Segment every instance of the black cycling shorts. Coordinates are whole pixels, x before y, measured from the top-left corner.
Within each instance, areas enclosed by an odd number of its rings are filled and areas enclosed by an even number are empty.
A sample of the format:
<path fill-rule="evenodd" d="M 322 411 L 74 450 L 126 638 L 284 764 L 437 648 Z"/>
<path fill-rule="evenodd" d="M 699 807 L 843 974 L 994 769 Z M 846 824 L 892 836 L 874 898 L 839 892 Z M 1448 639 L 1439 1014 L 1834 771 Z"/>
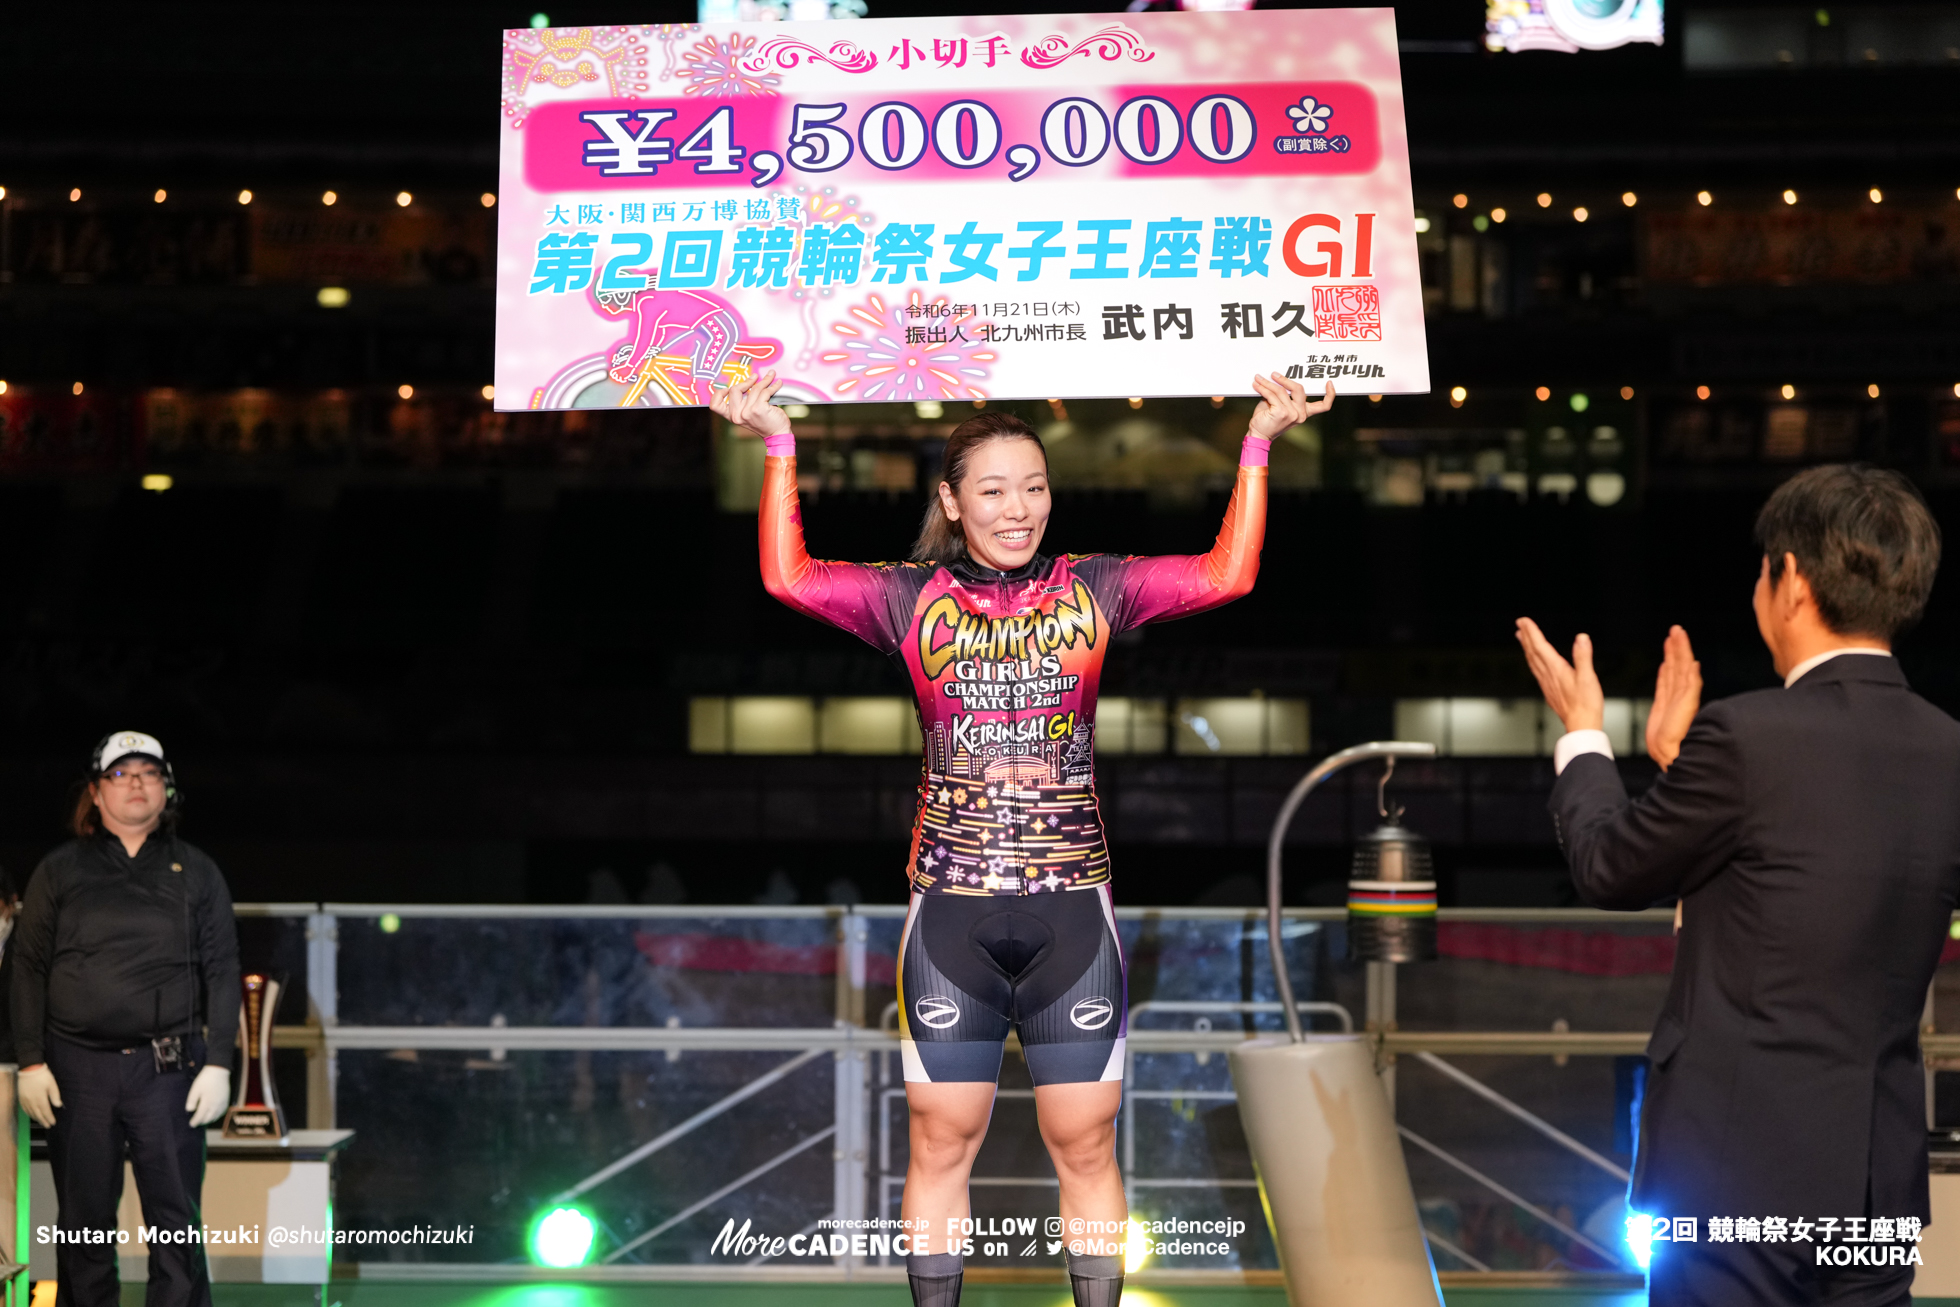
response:
<path fill-rule="evenodd" d="M 996 1082 L 1009 1029 L 1017 1028 L 1034 1085 L 1122 1080 L 1127 1022 L 1126 971 L 1112 910 L 1108 883 L 1086 889 L 1014 896 L 914 893 L 900 945 L 898 995 L 902 1059 L 907 1082 Z"/>

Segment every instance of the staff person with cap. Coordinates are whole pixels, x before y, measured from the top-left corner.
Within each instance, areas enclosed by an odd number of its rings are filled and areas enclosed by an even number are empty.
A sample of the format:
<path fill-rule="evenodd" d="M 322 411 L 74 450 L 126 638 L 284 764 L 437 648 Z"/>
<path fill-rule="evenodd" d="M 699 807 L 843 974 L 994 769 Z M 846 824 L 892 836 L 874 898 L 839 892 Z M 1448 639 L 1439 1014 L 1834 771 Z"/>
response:
<path fill-rule="evenodd" d="M 20 1065 L 18 1097 L 31 1118 L 48 1129 L 49 1154 L 58 1203 L 57 1307 L 117 1307 L 120 1298 L 115 1231 L 126 1154 L 131 1164 L 146 1224 L 175 1231 L 200 1229 L 205 1127 L 225 1112 L 241 1003 L 235 920 L 228 888 L 215 862 L 174 834 L 179 795 L 160 741 L 139 732 L 116 732 L 96 745 L 71 823 L 75 838 L 46 855 L 31 878 L 15 932 L 17 954 L 11 1004 Z M 211 1291 L 203 1244 L 186 1240 L 151 1244 L 146 1307 L 210 1307 Z M 88 1231 L 110 1231 L 110 1242 L 91 1242 Z"/>

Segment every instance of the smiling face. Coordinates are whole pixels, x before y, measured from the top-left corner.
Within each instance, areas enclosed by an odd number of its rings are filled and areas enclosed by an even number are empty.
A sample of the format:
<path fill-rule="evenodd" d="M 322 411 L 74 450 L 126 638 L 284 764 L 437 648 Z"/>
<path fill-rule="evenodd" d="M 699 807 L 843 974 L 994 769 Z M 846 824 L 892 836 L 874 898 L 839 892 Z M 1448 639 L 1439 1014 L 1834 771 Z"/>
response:
<path fill-rule="evenodd" d="M 978 562 L 998 570 L 1013 570 L 1036 555 L 1051 508 L 1045 455 L 1039 445 L 1028 439 L 998 438 L 973 448 L 966 458 L 964 476 L 957 491 L 943 481 L 938 490 L 946 517 L 960 525 L 970 555 Z"/>

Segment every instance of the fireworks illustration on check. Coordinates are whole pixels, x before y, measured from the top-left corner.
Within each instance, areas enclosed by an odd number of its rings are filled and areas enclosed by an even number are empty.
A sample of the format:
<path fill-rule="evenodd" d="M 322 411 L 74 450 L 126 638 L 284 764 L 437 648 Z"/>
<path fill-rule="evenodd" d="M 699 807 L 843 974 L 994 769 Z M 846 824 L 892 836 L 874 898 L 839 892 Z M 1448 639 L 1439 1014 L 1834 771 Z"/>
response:
<path fill-rule="evenodd" d="M 841 398 L 882 401 L 914 401 L 924 399 L 985 399 L 989 395 L 982 386 L 999 354 L 976 334 L 980 321 L 969 315 L 951 316 L 949 301 L 943 295 L 928 299 L 921 290 L 904 291 L 905 299 L 889 306 L 879 292 L 848 308 L 844 317 L 830 324 L 836 344 L 819 355 L 820 361 L 847 374 L 834 388 Z M 908 343 L 908 325 L 932 337 L 930 343 Z M 936 307 L 944 316 L 929 314 Z"/>
<path fill-rule="evenodd" d="M 700 24 L 671 23 L 655 25 L 650 29 L 653 35 L 661 44 L 664 61 L 658 80 L 664 82 L 673 78 L 676 72 L 676 43 L 700 31 Z"/>
<path fill-rule="evenodd" d="M 691 46 L 680 56 L 684 65 L 676 76 L 686 82 L 683 94 L 708 98 L 755 96 L 776 96 L 781 75 L 749 73 L 740 66 L 740 61 L 752 54 L 758 42 L 756 37 L 739 35 L 725 41 L 708 35 Z"/>
<path fill-rule="evenodd" d="M 835 186 L 815 187 L 800 183 L 793 190 L 801 208 L 795 222 L 800 232 L 811 223 L 853 222 L 868 230 L 873 222 L 872 215 L 863 208 L 859 196 L 840 194 Z M 798 305 L 798 317 L 803 329 L 803 340 L 793 362 L 797 371 L 806 371 L 813 367 L 822 338 L 817 322 L 817 304 L 834 299 L 841 288 L 828 284 L 809 284 L 797 277 L 786 294 Z"/>

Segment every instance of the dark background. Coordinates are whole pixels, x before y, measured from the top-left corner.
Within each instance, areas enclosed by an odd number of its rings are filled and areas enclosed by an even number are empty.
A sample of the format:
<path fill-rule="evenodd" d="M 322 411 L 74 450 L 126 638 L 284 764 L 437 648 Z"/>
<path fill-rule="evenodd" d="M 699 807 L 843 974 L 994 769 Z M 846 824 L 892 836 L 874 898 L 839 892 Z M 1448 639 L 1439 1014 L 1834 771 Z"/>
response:
<path fill-rule="evenodd" d="M 386 8 L 295 4 L 27 6 L 8 16 L 14 59 L 0 94 L 0 182 L 10 239 L 0 291 L 0 373 L 24 398 L 0 460 L 0 858 L 18 877 L 57 839 L 88 744 L 110 729 L 143 728 L 166 740 L 190 797 L 185 833 L 219 857 L 239 898 L 407 901 L 749 901 L 780 871 L 796 898 L 898 900 L 913 764 L 901 759 L 697 757 L 686 753 L 686 700 L 692 694 L 901 692 L 902 684 L 868 649 L 771 603 L 756 580 L 752 516 L 717 508 L 710 426 L 700 411 L 518 416 L 498 424 L 476 393 L 492 370 L 491 286 L 462 232 L 495 186 L 499 29 L 527 24 L 533 7 L 429 4 Z M 1813 13 L 1815 6 L 1669 5 L 1669 44 L 1582 55 L 1483 53 L 1481 3 L 1397 6 L 1418 208 L 1435 224 L 1425 251 L 1434 396 L 1345 401 L 1326 425 L 1326 489 L 1278 496 L 1258 591 L 1227 611 L 1149 631 L 1111 658 L 1110 692 L 1308 697 L 1317 751 L 1389 734 L 1396 697 L 1530 693 L 1509 630 L 1526 610 L 1560 638 L 1593 632 L 1614 694 L 1642 694 L 1668 623 L 1689 627 L 1715 696 L 1772 683 L 1750 616 L 1751 517 L 1770 487 L 1824 448 L 1768 453 L 1762 426 L 1782 384 L 1856 415 L 1850 444 L 1831 451 L 1903 468 L 1950 528 L 1960 517 L 1960 286 L 1947 271 L 1880 280 L 1668 278 L 1652 267 L 1651 213 L 1694 213 L 1694 192 L 1712 187 L 1728 208 L 1775 211 L 1784 187 L 1831 211 L 1857 211 L 1868 188 L 1960 231 L 1960 62 L 1869 60 L 1813 19 L 1791 68 L 1712 73 L 1685 67 L 1681 35 L 1696 15 Z M 1110 758 L 1103 769 L 1120 893 L 1127 902 L 1250 901 L 1269 817 L 1302 761 Z M 1430 433 L 1544 428 L 1538 387 L 1605 395 L 1630 386 L 1623 501 L 1433 488 L 1421 506 L 1385 507 L 1352 487 L 1371 454 L 1362 427 Z M 1447 902 L 1553 903 L 1566 893 L 1543 807 L 1547 759 L 1452 759 L 1405 771 L 1412 819 L 1436 840 Z M 411 277 L 358 287 L 348 308 L 322 309 L 311 285 L 254 271 L 238 189 L 297 212 L 332 187 L 348 213 L 383 213 L 407 189 L 434 226 Z M 339 393 L 333 437 L 160 439 L 147 395 Z M 1101 491 L 1058 496 L 1054 548 L 1144 551 L 1204 549 L 1223 505 L 1177 508 Z M 913 498 L 840 489 L 808 505 L 813 549 L 849 559 L 899 553 L 917 522 Z M 1330 796 L 1302 822 L 1296 896 L 1325 899 L 1367 814 L 1359 792 Z M 1951 578 L 1901 653 L 1914 683 L 1945 708 L 1960 707 Z M 554 25 L 692 20 L 691 8 L 545 5 Z M 1685 417 L 1704 384 L 1730 444 L 1701 442 Z M 1464 257 L 1482 281 L 1468 302 L 1448 288 Z M 874 1 L 872 17 L 956 11 Z M 139 487 L 157 469 L 176 478 L 165 495 Z M 1492 205 L 1511 221 L 1474 230 Z"/>

